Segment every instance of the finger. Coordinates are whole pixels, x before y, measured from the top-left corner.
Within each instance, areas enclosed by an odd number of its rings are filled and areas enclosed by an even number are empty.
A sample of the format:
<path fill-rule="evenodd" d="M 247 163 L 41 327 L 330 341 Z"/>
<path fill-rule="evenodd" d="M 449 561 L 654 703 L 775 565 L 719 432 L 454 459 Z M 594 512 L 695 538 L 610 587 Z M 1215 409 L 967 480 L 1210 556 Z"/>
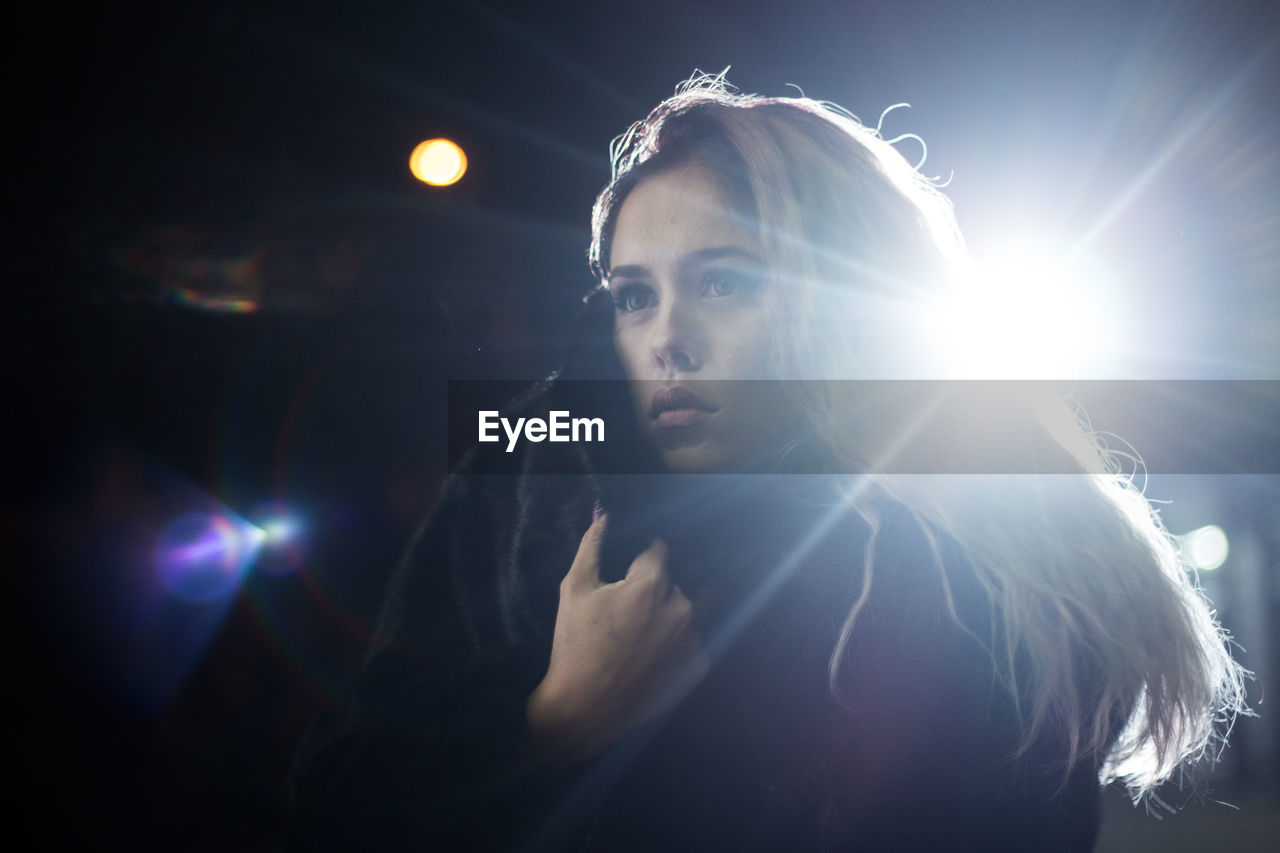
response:
<path fill-rule="evenodd" d="M 669 594 L 664 603 L 664 611 L 677 631 L 682 635 L 692 636 L 697 641 L 698 631 L 693 604 L 678 585 L 672 584 Z"/>
<path fill-rule="evenodd" d="M 600 514 L 592 523 L 584 534 L 573 562 L 566 576 L 566 580 L 570 585 L 580 588 L 592 588 L 600 585 L 600 552 L 608 517 Z"/>
<path fill-rule="evenodd" d="M 656 538 L 647 549 L 636 557 L 630 566 L 624 580 L 634 586 L 647 586 L 656 589 L 659 598 L 665 598 L 671 591 L 671 580 L 666 568 L 669 556 L 669 550 L 665 542 Z"/>

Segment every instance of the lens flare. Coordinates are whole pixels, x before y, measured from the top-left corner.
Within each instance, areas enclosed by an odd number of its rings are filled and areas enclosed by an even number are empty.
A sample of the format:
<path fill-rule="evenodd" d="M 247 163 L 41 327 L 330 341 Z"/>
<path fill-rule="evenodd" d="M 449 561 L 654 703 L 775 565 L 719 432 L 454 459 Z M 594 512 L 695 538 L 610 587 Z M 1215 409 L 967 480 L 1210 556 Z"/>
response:
<path fill-rule="evenodd" d="M 163 584 L 173 595 L 190 602 L 212 602 L 234 594 L 255 550 L 251 529 L 246 524 L 242 530 L 224 515 L 199 512 L 185 515 L 170 523 L 159 536 L 154 551 L 154 563 Z"/>
<path fill-rule="evenodd" d="M 1225 532 L 1218 525 L 1208 525 L 1180 536 L 1183 556 L 1190 565 L 1196 569 L 1204 571 L 1213 571 L 1224 564 L 1229 554 L 1229 544 Z"/>
<path fill-rule="evenodd" d="M 467 168 L 467 159 L 465 154 L 457 144 L 447 139 L 440 138 L 425 141 L 416 146 L 411 155 L 409 162 L 411 171 L 416 178 L 432 186 L 449 186 L 461 179 Z"/>
<path fill-rule="evenodd" d="M 184 287 L 173 287 L 174 300 L 187 308 L 216 313 L 248 314 L 258 312 L 261 306 L 257 299 L 243 298 L 205 293 L 194 288 Z"/>
<path fill-rule="evenodd" d="M 281 501 L 271 501 L 258 506 L 247 516 L 260 535 L 254 567 L 272 574 L 285 574 L 295 571 L 302 565 L 305 555 L 303 536 L 305 528 L 302 518 L 296 510 Z"/>
<path fill-rule="evenodd" d="M 264 249 L 232 251 L 220 245 L 208 234 L 176 227 L 155 230 L 134 244 L 112 252 L 116 265 L 129 273 L 149 280 L 168 294 L 174 303 L 187 309 L 210 313 L 249 314 L 262 310 L 263 272 Z"/>

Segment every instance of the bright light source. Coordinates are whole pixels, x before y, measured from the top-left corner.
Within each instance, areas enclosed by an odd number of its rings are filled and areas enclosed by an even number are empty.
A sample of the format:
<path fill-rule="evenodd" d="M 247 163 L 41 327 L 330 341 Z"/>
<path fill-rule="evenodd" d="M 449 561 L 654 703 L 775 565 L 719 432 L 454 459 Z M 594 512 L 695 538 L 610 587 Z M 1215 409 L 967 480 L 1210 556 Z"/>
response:
<path fill-rule="evenodd" d="M 1196 569 L 1205 571 L 1217 569 L 1225 562 L 1229 553 L 1229 543 L 1224 531 L 1216 525 L 1207 525 L 1179 537 L 1183 554 L 1188 563 Z"/>
<path fill-rule="evenodd" d="M 434 186 L 446 186 L 456 183 L 463 175 L 467 168 L 467 158 L 461 148 L 450 140 L 441 138 L 424 141 L 415 147 L 411 155 L 409 162 L 412 173 L 421 181 Z"/>
<path fill-rule="evenodd" d="M 260 534 L 259 547 L 255 554 L 255 564 L 257 568 L 272 574 L 283 574 L 294 571 L 301 566 L 305 555 L 304 541 L 305 525 L 302 517 L 295 509 L 280 501 L 269 501 L 258 506 L 250 512 L 248 517 Z"/>
<path fill-rule="evenodd" d="M 276 544 L 283 542 L 295 535 L 297 528 L 296 522 L 286 519 L 277 519 L 267 523 L 263 530 L 265 540 L 269 543 Z"/>
<path fill-rule="evenodd" d="M 1067 263 L 1066 253 L 1023 247 L 987 262 L 976 264 L 968 276 L 949 284 L 934 307 L 931 336 L 947 378 L 1005 379 L 1077 378 L 1097 363 L 1103 349 L 1112 344 L 1116 306 L 1109 305 L 1114 288 L 1109 276 L 1096 264 L 1086 264 L 1079 258 Z"/>

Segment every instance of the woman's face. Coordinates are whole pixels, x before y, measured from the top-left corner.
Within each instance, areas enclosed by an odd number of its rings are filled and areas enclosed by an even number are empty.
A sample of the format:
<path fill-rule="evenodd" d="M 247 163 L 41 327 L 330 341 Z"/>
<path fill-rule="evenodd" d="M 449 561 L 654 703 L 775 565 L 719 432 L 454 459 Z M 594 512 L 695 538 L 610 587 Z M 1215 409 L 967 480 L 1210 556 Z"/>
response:
<path fill-rule="evenodd" d="M 677 472 L 733 471 L 751 468 L 780 445 L 791 418 L 777 382 L 743 382 L 773 379 L 764 295 L 770 279 L 755 232 L 737 213 L 728 192 L 709 170 L 693 165 L 669 169 L 642 180 L 625 199 L 617 216 L 609 259 L 609 287 L 615 298 L 615 345 L 628 377 L 634 406 L 643 431 L 660 452 L 668 469 Z"/>

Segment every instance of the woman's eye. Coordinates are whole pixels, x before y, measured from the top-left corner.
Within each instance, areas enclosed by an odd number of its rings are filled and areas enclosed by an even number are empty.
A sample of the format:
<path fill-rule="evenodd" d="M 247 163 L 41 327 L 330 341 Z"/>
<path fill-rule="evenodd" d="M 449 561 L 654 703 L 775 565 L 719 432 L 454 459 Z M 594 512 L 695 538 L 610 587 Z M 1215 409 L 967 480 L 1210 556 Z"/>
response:
<path fill-rule="evenodd" d="M 615 307 L 623 313 L 633 313 L 653 306 L 656 302 L 653 292 L 647 287 L 640 285 L 623 285 L 616 293 L 614 297 Z"/>
<path fill-rule="evenodd" d="M 720 297 L 730 296 L 736 293 L 754 290 L 759 287 L 761 280 L 758 274 L 743 270 L 715 270 L 709 272 L 704 276 L 702 284 L 702 292 L 703 296 Z"/>

